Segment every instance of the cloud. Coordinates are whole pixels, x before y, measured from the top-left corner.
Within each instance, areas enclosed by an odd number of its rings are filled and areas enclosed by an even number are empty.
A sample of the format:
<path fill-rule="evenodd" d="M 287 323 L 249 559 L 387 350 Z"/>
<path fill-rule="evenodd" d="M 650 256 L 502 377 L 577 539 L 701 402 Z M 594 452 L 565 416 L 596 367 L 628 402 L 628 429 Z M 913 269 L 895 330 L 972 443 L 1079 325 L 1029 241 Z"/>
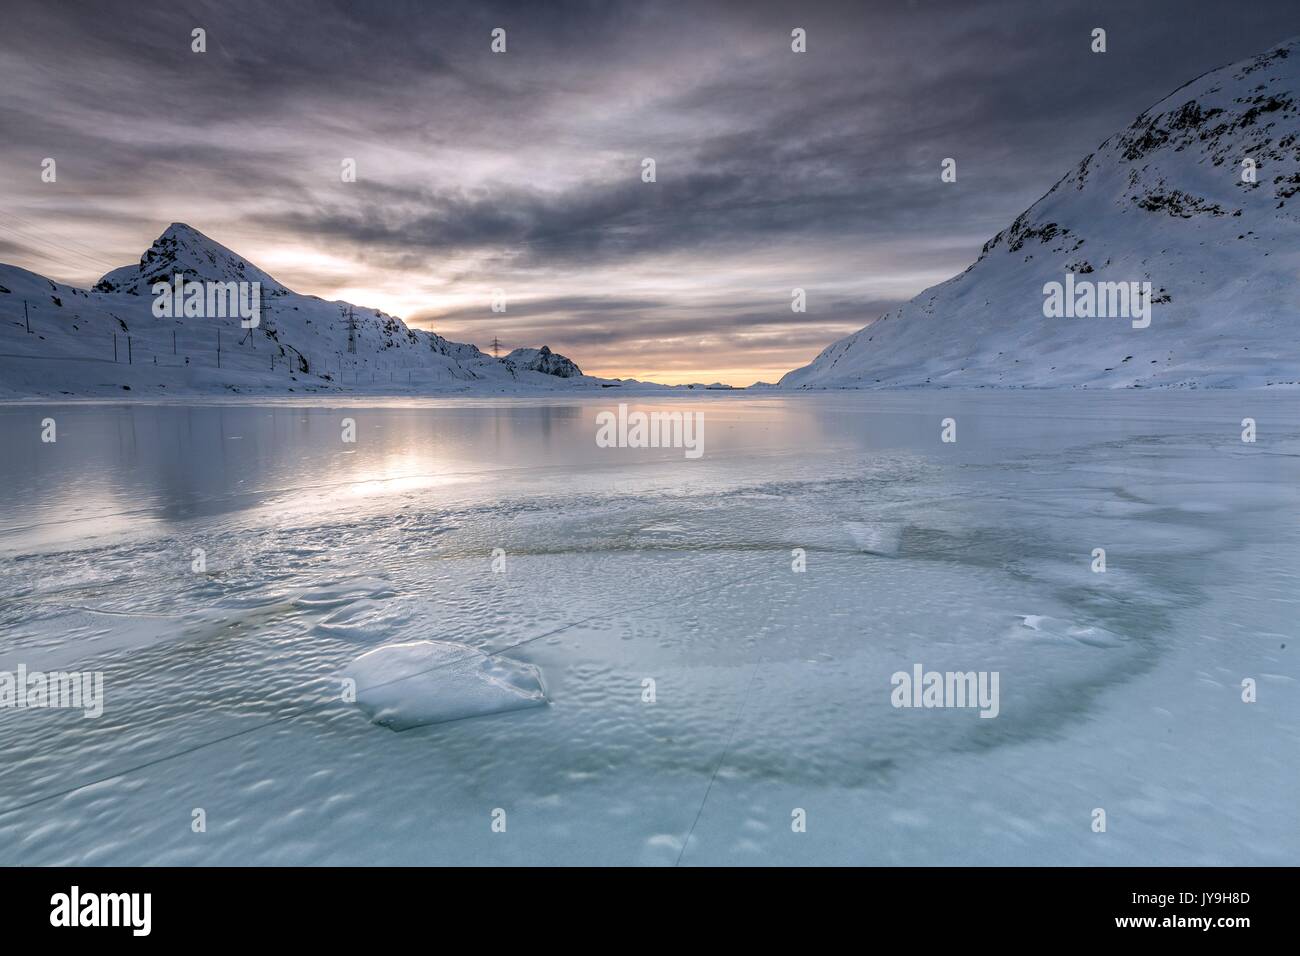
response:
<path fill-rule="evenodd" d="M 191 4 L 17 2 L 7 3 L 0 67 L 6 93 L 0 111 L 0 206 L 26 222 L 3 234 L 5 259 L 63 280 L 89 283 L 113 263 L 132 262 L 166 224 L 179 219 L 210 233 L 303 292 L 350 295 L 452 333 L 510 336 L 512 344 L 547 344 L 604 368 L 693 365 L 703 379 L 722 367 L 764 369 L 806 361 L 831 339 L 970 264 L 980 246 L 1104 138 L 1184 80 L 1294 33 L 1291 0 L 1236 5 L 1178 0 L 1039 3 L 1028 0 L 712 5 L 685 3 L 450 4 L 311 2 Z M 517 306 L 504 317 L 484 316 L 481 306 L 493 288 L 507 288 Z M 1087 35 L 1098 24 L 1108 29 L 1110 53 L 1090 54 Z M 41 183 L 38 163 L 47 155 L 59 161 L 58 184 Z M 810 312 L 790 313 L 789 289 L 810 289 Z M 808 30 L 808 53 L 789 52 L 791 27 Z M 939 162 L 957 159 L 958 183 L 939 182 Z M 491 54 L 489 32 L 507 29 L 508 53 Z M 190 30 L 207 30 L 208 53 L 190 52 Z M 344 157 L 357 161 L 357 183 L 339 181 Z M 640 181 L 645 157 L 656 161 L 657 183 Z"/>

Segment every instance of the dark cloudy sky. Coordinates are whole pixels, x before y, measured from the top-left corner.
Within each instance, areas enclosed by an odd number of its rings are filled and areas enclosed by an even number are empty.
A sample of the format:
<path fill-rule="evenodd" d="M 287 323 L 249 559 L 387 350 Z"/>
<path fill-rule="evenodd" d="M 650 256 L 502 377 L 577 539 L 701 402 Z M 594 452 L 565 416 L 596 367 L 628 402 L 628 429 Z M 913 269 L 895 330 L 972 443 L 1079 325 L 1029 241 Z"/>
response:
<path fill-rule="evenodd" d="M 1298 0 L 1123 0 L 1119 2 L 927 0 L 842 3 L 401 3 L 397 2 L 5 3 L 0 25 L 0 259 L 79 285 L 137 257 L 169 222 L 184 220 L 300 291 L 377 306 L 458 340 L 512 346 L 549 344 L 592 372 L 673 382 L 774 380 L 833 340 L 971 263 L 980 247 L 1098 143 L 1183 82 L 1300 32 Z M 1090 30 L 1107 28 L 1109 52 L 1090 53 Z M 958 183 L 939 182 L 944 157 L 958 160 Z M 789 50 L 793 27 L 807 29 L 808 53 Z M 58 183 L 40 182 L 41 159 L 57 160 Z M 208 53 L 190 52 L 190 32 L 207 29 Z M 807 289 L 808 312 L 790 312 L 793 287 Z M 342 158 L 357 160 L 357 183 L 340 182 Z M 507 53 L 489 51 L 494 27 L 507 30 Z M 644 157 L 656 159 L 657 183 L 640 181 Z M 489 310 L 495 287 L 508 295 L 505 315 Z"/>

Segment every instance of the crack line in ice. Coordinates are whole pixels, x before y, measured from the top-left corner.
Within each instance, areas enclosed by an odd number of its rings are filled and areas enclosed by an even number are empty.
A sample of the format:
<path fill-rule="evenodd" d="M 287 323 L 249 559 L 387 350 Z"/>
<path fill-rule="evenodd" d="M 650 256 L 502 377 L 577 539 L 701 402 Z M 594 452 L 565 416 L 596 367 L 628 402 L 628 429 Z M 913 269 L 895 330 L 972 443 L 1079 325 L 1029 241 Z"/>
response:
<path fill-rule="evenodd" d="M 707 786 L 697 813 L 680 849 L 674 867 L 679 866 L 692 836 L 700 819 L 713 785 L 730 751 L 735 735 L 748 702 L 757 674 L 762 662 L 761 658 L 755 664 L 748 684 L 730 731 L 726 744 Z"/>

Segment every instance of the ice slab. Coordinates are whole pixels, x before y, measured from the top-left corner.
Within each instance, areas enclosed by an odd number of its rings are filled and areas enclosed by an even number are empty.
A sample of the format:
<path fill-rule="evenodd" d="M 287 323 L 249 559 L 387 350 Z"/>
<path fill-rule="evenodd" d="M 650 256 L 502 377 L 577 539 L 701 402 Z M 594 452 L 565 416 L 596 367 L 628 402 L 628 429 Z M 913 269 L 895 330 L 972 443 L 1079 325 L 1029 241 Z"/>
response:
<path fill-rule="evenodd" d="M 381 646 L 357 658 L 342 675 L 356 681 L 356 703 L 375 723 L 397 731 L 430 724 L 521 709 L 547 703 L 539 669 L 531 665 L 487 654 L 465 644 L 434 641 L 420 641 Z"/>
<path fill-rule="evenodd" d="M 883 523 L 845 522 L 844 526 L 860 551 L 887 556 L 897 556 L 900 550 L 903 527 L 901 523 Z"/>
<path fill-rule="evenodd" d="M 1024 636 L 1024 629 L 1034 632 L 1036 637 L 1053 641 L 1063 641 L 1072 640 L 1092 647 L 1116 647 L 1124 644 L 1124 639 L 1118 634 L 1096 626 L 1084 626 L 1045 615 L 1019 615 L 1022 624 L 1012 630 L 1020 632 L 1020 636 Z"/>

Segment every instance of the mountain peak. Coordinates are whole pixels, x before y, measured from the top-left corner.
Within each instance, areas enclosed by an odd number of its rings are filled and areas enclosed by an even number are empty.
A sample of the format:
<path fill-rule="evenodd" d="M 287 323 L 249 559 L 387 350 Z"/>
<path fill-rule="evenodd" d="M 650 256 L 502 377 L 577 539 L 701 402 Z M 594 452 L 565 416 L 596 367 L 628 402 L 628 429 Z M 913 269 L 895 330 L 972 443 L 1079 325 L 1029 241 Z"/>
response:
<path fill-rule="evenodd" d="M 168 239 L 183 240 L 216 245 L 216 243 L 198 230 L 186 223 L 180 222 L 172 222 L 159 237 L 159 240 Z"/>
<path fill-rule="evenodd" d="M 171 281 L 173 275 L 179 273 L 192 281 L 228 282 L 233 281 L 260 282 L 263 295 L 288 292 L 286 287 L 236 253 L 186 223 L 173 221 L 142 256 L 138 264 L 117 269 L 105 274 L 94 287 L 96 291 L 147 294 L 154 283 Z"/>

